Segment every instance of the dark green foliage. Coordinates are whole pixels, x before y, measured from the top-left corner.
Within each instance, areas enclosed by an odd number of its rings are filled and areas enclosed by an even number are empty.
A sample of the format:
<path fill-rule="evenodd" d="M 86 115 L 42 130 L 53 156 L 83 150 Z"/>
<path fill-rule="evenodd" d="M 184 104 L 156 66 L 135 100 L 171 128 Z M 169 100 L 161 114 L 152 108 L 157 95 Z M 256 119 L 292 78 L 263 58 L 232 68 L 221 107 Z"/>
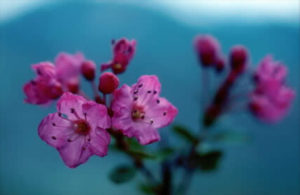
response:
<path fill-rule="evenodd" d="M 124 183 L 129 181 L 134 178 L 135 174 L 136 174 L 136 170 L 133 166 L 127 165 L 119 165 L 119 166 L 112 170 L 109 175 L 110 180 L 115 183 L 118 184 Z"/>
<path fill-rule="evenodd" d="M 172 127 L 174 133 L 175 133 L 180 137 L 186 141 L 188 141 L 190 143 L 194 144 L 198 142 L 197 137 L 197 136 L 192 134 L 187 128 L 181 125 L 175 125 L 174 127 L 173 125 L 173 129 Z"/>
<path fill-rule="evenodd" d="M 205 153 L 197 153 L 194 158 L 194 159 L 196 163 L 196 167 L 203 171 L 213 171 L 217 169 L 221 158 L 223 154 L 222 151 L 216 150 Z"/>

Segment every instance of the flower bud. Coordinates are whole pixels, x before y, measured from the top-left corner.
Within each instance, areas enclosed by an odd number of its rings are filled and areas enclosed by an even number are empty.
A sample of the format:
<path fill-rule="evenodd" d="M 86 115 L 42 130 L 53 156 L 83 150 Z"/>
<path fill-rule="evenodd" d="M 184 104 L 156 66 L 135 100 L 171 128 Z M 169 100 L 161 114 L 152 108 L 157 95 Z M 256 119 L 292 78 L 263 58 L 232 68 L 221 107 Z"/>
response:
<path fill-rule="evenodd" d="M 72 92 L 73 93 L 78 93 L 79 91 L 79 80 L 77 78 L 73 78 L 72 80 L 71 78 L 67 84 L 67 87 L 68 91 Z"/>
<path fill-rule="evenodd" d="M 248 52 L 246 48 L 242 46 L 238 45 L 239 46 L 235 46 L 231 49 L 230 58 L 230 63 L 232 70 L 238 73 L 242 73 L 245 70 L 247 62 L 248 56 Z"/>
<path fill-rule="evenodd" d="M 216 60 L 220 47 L 218 41 L 213 37 L 209 35 L 200 35 L 198 36 L 197 36 L 194 43 L 195 45 L 195 49 L 198 55 L 199 59 L 203 66 L 209 66 L 214 64 Z"/>
<path fill-rule="evenodd" d="M 90 81 L 94 80 L 95 74 L 96 65 L 95 64 L 93 61 L 84 61 L 81 66 L 81 72 L 82 74 L 85 78 L 86 79 L 89 81 Z"/>
<path fill-rule="evenodd" d="M 99 91 L 105 94 L 109 94 L 113 92 L 114 92 L 114 90 L 118 88 L 119 84 L 119 80 L 117 76 L 115 74 L 108 72 L 106 72 L 102 74 L 99 79 L 99 88 L 98 86 Z"/>

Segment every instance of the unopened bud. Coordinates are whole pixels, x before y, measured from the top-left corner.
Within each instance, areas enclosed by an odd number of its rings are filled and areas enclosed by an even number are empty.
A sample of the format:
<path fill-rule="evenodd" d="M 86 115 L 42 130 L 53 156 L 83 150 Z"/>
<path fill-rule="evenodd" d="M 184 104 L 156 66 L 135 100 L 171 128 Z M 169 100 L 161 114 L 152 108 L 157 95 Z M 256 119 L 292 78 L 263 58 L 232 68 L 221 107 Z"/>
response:
<path fill-rule="evenodd" d="M 203 66 L 209 66 L 214 64 L 216 60 L 220 47 L 218 41 L 213 37 L 209 35 L 200 35 L 196 37 L 195 42 L 195 49 L 199 57 L 199 59 Z"/>
<path fill-rule="evenodd" d="M 114 92 L 114 90 L 118 88 L 119 84 L 119 80 L 117 76 L 115 74 L 108 72 L 106 72 L 102 74 L 99 79 L 99 88 L 98 86 L 99 91 L 100 91 L 105 94 L 109 94 L 113 92 Z"/>
<path fill-rule="evenodd" d="M 94 80 L 95 76 L 95 72 L 96 66 L 94 62 L 92 61 L 84 61 L 81 66 L 81 72 L 82 74 L 85 78 L 86 79 L 90 81 Z"/>
<path fill-rule="evenodd" d="M 67 87 L 68 91 L 72 92 L 73 93 L 78 93 L 79 91 L 79 82 L 77 78 L 73 78 L 75 79 L 70 79 L 68 83 L 67 82 Z"/>
<path fill-rule="evenodd" d="M 238 45 L 239 46 L 235 46 L 231 49 L 230 58 L 230 63 L 232 70 L 238 73 L 242 73 L 245 69 L 247 64 L 248 56 L 248 52 L 246 48 Z"/>

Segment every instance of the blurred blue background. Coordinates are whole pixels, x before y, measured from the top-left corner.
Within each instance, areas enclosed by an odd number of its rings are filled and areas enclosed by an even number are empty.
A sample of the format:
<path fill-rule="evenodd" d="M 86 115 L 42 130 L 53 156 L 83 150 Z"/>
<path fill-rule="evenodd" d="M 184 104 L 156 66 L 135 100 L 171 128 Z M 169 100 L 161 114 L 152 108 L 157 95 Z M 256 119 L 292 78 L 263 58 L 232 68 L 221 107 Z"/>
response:
<path fill-rule="evenodd" d="M 128 184 L 116 186 L 107 179 L 108 172 L 119 163 L 129 161 L 123 155 L 110 153 L 104 158 L 92 157 L 87 163 L 71 170 L 65 166 L 56 151 L 40 140 L 37 134 L 37 127 L 42 118 L 55 110 L 54 104 L 50 107 L 41 107 L 25 104 L 22 85 L 34 76 L 29 65 L 46 60 L 52 61 L 59 51 L 73 52 L 82 51 L 86 56 L 99 64 L 108 61 L 111 57 L 110 41 L 114 38 L 126 37 L 136 39 L 138 43 L 137 52 L 127 72 L 121 76 L 121 81 L 131 84 L 142 74 L 158 74 L 163 87 L 162 95 L 168 98 L 180 110 L 176 122 L 185 124 L 197 131 L 198 126 L 199 110 L 201 83 L 200 72 L 192 46 L 192 40 L 198 33 L 209 33 L 216 37 L 222 45 L 223 50 L 226 55 L 233 44 L 244 44 L 251 52 L 251 66 L 255 67 L 261 58 L 270 53 L 277 59 L 285 63 L 290 69 L 287 82 L 299 93 L 300 59 L 299 6 L 299 1 L 264 1 L 260 4 L 252 4 L 246 1 L 233 4 L 217 1 L 210 3 L 202 3 L 178 1 L 133 1 L 125 3 L 121 1 L 114 2 L 104 1 L 99 2 L 63 1 L 17 1 L 1 0 L 0 37 L 0 163 L 0 194 L 39 194 L 48 195 L 71 194 L 75 195 L 88 194 L 140 194 L 135 187 L 136 183 L 143 180 L 141 176 Z M 197 175 L 194 179 L 189 194 L 218 195 L 252 194 L 293 195 L 300 194 L 300 133 L 299 94 L 298 94 L 287 117 L 276 125 L 262 124 L 248 114 L 235 114 L 223 118 L 227 127 L 250 134 L 253 138 L 250 143 L 238 145 L 224 145 L 225 154 L 218 172 Z M 167 127 L 163 132 L 166 136 L 170 135 Z M 85 89 L 90 92 L 88 86 L 83 85 Z"/>

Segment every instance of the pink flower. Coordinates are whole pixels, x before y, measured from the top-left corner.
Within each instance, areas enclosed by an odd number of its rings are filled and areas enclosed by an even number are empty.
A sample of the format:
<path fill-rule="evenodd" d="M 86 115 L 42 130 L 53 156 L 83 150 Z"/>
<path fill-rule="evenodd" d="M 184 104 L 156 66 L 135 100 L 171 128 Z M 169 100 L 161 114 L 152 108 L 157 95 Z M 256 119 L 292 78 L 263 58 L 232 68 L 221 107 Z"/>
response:
<path fill-rule="evenodd" d="M 92 101 L 88 101 L 82 97 L 66 92 L 59 100 L 57 104 L 57 110 L 58 112 L 50 114 L 42 120 L 39 126 L 38 131 L 40 138 L 50 145 L 56 148 L 59 152 L 65 164 L 70 168 L 74 168 L 88 160 L 91 155 L 105 156 L 108 150 L 108 146 L 110 142 L 110 137 L 106 129 L 110 127 L 110 120 L 105 106 L 96 103 Z"/>
<path fill-rule="evenodd" d="M 254 78 L 256 82 L 262 82 L 270 80 L 270 79 L 281 83 L 284 82 L 285 79 L 287 75 L 287 69 L 284 65 L 279 62 L 274 62 L 272 56 L 270 55 L 268 55 L 261 61 L 254 75 Z"/>
<path fill-rule="evenodd" d="M 68 85 L 72 85 L 73 87 L 74 83 L 80 84 L 79 83 L 79 78 L 81 71 L 81 66 L 85 59 L 83 54 L 79 52 L 73 55 L 66 53 L 63 52 L 59 54 L 58 55 L 55 60 L 55 63 L 57 75 L 57 79 L 61 82 L 65 89 L 66 90 L 68 89 Z"/>
<path fill-rule="evenodd" d="M 145 145 L 160 140 L 160 136 L 157 130 L 159 128 L 165 127 L 171 123 L 177 114 L 177 109 L 169 102 L 165 98 L 159 97 L 161 85 L 157 77 L 153 76 L 146 75 L 142 76 L 138 80 L 138 82 L 131 87 L 124 85 L 113 93 L 112 109 L 114 113 L 112 119 L 112 124 L 113 128 L 121 131 L 125 135 L 129 137 L 136 137 L 140 144 Z"/>
<path fill-rule="evenodd" d="M 26 102 L 28 103 L 41 105 L 42 104 L 46 104 L 55 99 L 61 96 L 63 92 L 61 84 L 56 80 L 56 73 L 55 68 L 53 64 L 49 62 L 41 62 L 41 63 L 33 65 L 32 67 L 35 71 L 37 75 L 37 77 L 24 85 L 23 90 L 26 96 L 25 101 Z"/>
<path fill-rule="evenodd" d="M 268 122 L 275 122 L 279 120 L 285 116 L 295 96 L 295 92 L 291 89 L 285 85 L 284 81 L 287 74 L 287 71 L 285 67 L 277 62 L 274 62 L 270 56 L 263 59 L 254 75 L 256 84 L 254 91 L 250 94 L 250 102 L 249 106 L 253 114 L 262 120 Z"/>
<path fill-rule="evenodd" d="M 124 72 L 133 57 L 135 53 L 136 47 L 136 41 L 134 40 L 128 40 L 125 38 L 123 38 L 114 43 L 113 52 L 113 59 L 107 63 L 102 64 L 101 67 L 101 71 L 103 71 L 107 69 L 112 68 L 112 70 L 115 74 L 119 74 Z"/>

